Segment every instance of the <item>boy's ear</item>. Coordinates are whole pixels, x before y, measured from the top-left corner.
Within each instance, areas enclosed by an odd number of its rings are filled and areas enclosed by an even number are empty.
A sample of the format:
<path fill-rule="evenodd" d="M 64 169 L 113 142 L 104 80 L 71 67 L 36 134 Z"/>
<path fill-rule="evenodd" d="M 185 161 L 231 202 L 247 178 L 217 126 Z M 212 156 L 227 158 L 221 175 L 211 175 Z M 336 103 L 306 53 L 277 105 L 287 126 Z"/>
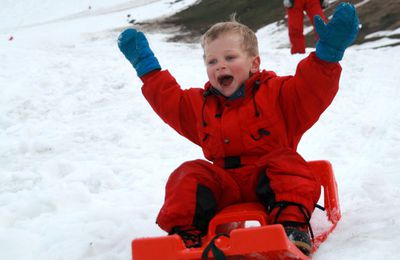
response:
<path fill-rule="evenodd" d="M 257 56 L 253 58 L 252 63 L 251 69 L 251 73 L 255 73 L 259 71 L 260 69 L 260 65 L 261 61 L 259 56 Z"/>

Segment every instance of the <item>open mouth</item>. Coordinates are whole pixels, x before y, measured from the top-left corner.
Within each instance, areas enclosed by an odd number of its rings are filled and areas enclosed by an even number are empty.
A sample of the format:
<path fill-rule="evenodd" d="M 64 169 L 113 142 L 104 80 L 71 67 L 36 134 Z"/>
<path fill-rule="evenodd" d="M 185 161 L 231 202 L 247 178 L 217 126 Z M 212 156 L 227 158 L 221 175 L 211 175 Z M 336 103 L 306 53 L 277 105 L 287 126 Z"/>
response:
<path fill-rule="evenodd" d="M 222 86 L 227 86 L 231 85 L 231 82 L 232 84 L 234 78 L 232 77 L 234 76 L 228 75 L 223 75 L 219 76 L 217 80 L 218 80 L 218 83 Z"/>

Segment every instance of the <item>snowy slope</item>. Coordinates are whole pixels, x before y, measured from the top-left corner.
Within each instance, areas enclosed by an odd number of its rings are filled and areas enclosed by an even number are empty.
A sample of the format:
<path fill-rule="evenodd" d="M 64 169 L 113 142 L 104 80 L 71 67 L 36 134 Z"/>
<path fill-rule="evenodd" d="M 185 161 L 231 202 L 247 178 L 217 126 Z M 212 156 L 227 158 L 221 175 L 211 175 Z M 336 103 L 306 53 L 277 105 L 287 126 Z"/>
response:
<path fill-rule="evenodd" d="M 122 0 L 74 1 L 18 1 L 0 0 L 0 216 L 0 259 L 108 259 L 130 259 L 130 241 L 135 237 L 165 235 L 153 222 L 163 201 L 165 183 L 171 171 L 184 161 L 202 157 L 200 149 L 178 135 L 161 122 L 141 95 L 141 84 L 130 65 L 123 57 L 116 45 L 117 36 L 127 24 L 126 19 L 128 13 L 138 21 L 170 14 L 196 1 L 148 0 L 126 1 Z M 343 217 L 335 231 L 314 255 L 314 259 L 398 259 L 400 255 L 397 249 L 400 239 L 400 224 L 398 218 L 400 211 L 400 164 L 398 157 L 400 150 L 400 103 L 398 99 L 400 92 L 400 48 L 372 48 L 389 43 L 383 41 L 350 48 L 345 55 L 340 90 L 332 105 L 323 115 L 318 123 L 303 137 L 299 150 L 307 160 L 327 159 L 332 162 L 338 183 L 340 200 Z M 164 68 L 168 68 L 184 87 L 201 87 L 207 78 L 201 57 L 202 52 L 198 44 L 167 43 L 163 34 L 148 34 L 149 42 Z M 306 55 L 291 56 L 287 47 L 286 29 L 271 24 L 258 32 L 263 67 L 282 75 L 294 73 L 297 62 Z"/>

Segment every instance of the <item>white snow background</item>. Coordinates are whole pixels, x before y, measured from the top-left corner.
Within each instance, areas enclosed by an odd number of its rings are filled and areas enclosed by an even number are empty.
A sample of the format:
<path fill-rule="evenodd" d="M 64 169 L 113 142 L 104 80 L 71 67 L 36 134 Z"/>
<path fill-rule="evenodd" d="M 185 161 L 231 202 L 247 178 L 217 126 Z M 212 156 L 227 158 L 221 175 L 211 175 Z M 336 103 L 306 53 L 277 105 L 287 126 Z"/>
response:
<path fill-rule="evenodd" d="M 76 0 L 64 1 L 0 0 L 0 259 L 11 260 L 105 259 L 131 259 L 131 240 L 138 237 L 166 235 L 154 222 L 164 198 L 164 186 L 170 173 L 184 161 L 202 157 L 201 150 L 166 126 L 154 113 L 141 95 L 141 83 L 132 67 L 118 50 L 117 37 L 127 24 L 127 14 L 138 21 L 171 14 L 195 2 L 191 0 L 176 1 Z M 314 255 L 313 259 L 398 259 L 400 239 L 400 101 L 400 47 L 381 47 L 394 41 L 388 39 L 349 48 L 342 62 L 343 71 L 338 95 L 316 125 L 306 133 L 299 146 L 300 153 L 308 160 L 326 159 L 332 162 L 338 184 L 342 216 L 337 228 Z M 166 41 L 168 35 L 148 33 L 149 42 L 164 69 L 169 69 L 183 87 L 200 87 L 207 79 L 199 44 L 170 43 Z M 273 24 L 258 31 L 263 69 L 273 70 L 280 75 L 294 74 L 297 63 L 307 55 L 290 56 L 286 28 Z"/>

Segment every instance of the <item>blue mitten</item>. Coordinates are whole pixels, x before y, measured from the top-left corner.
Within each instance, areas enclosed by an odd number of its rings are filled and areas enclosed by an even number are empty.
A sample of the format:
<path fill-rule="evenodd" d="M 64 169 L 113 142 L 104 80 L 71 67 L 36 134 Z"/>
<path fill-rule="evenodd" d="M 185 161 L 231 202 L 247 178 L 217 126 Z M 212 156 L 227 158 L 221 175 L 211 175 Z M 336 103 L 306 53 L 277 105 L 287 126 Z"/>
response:
<path fill-rule="evenodd" d="M 118 39 L 118 46 L 120 50 L 124 55 L 128 59 L 135 69 L 139 78 L 146 74 L 154 70 L 160 70 L 161 67 L 157 59 L 154 55 L 144 34 L 134 29 L 127 29 L 121 33 Z"/>
<path fill-rule="evenodd" d="M 354 6 L 348 3 L 341 3 L 335 10 L 332 18 L 326 25 L 320 16 L 315 16 L 314 21 L 315 29 L 319 37 L 316 47 L 316 54 L 320 59 L 331 62 L 337 62 L 342 59 L 345 50 L 355 39 L 359 30 L 359 20 Z"/>

